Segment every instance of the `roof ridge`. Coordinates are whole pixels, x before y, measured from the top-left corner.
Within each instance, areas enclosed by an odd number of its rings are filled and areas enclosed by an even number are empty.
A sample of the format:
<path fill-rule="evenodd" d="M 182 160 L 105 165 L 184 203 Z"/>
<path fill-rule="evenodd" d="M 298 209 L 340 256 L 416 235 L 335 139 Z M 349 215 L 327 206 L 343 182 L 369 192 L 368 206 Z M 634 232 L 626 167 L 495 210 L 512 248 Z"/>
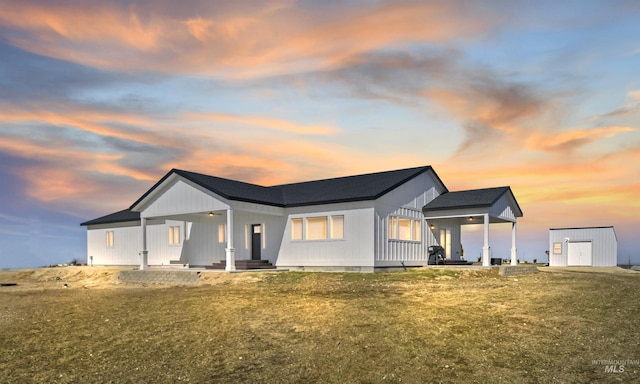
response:
<path fill-rule="evenodd" d="M 421 166 L 417 167 L 413 167 L 400 169 L 366 173 L 353 175 L 342 176 L 311 180 L 275 185 L 272 187 L 281 187 L 293 185 L 298 185 L 310 183 L 346 179 L 359 177 L 379 175 L 391 173 L 398 172 L 413 170 L 427 170 L 433 167 L 430 166 Z"/>

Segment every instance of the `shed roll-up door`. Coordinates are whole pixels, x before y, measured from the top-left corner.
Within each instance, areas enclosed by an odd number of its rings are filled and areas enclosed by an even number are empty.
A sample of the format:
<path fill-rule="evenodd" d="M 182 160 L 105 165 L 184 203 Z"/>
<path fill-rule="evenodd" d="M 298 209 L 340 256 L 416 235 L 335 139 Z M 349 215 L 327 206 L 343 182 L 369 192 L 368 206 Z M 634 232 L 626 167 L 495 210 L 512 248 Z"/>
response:
<path fill-rule="evenodd" d="M 592 266 L 592 242 L 568 242 L 568 259 L 567 266 Z"/>

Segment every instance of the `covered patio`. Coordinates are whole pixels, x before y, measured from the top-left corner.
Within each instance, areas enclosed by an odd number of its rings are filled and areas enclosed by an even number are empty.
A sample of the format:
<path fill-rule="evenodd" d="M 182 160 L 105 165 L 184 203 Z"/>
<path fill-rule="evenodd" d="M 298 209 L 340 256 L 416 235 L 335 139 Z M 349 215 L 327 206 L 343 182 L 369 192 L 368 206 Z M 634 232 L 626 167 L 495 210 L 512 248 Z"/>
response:
<path fill-rule="evenodd" d="M 461 230 L 462 225 L 483 224 L 484 239 L 482 250 L 482 266 L 491 266 L 491 253 L 490 232 L 491 224 L 500 223 L 511 223 L 511 265 L 517 265 L 517 218 L 522 217 L 523 214 L 509 186 L 493 188 L 450 192 L 440 195 L 423 207 L 423 215 L 434 236 L 447 253 L 447 258 L 455 260 L 460 259 L 462 252 L 460 245 Z"/>

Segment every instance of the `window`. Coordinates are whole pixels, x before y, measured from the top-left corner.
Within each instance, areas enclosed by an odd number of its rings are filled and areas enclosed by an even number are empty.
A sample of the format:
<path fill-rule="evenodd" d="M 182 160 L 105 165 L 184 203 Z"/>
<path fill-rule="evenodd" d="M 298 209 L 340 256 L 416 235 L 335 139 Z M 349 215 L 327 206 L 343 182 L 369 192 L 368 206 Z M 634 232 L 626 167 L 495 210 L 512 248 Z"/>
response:
<path fill-rule="evenodd" d="M 291 232 L 292 240 L 302 240 L 303 238 L 303 222 L 302 218 L 295 218 L 291 220 Z"/>
<path fill-rule="evenodd" d="M 413 223 L 413 240 L 416 241 L 421 241 L 421 221 L 419 220 L 414 220 Z"/>
<path fill-rule="evenodd" d="M 555 242 L 553 246 L 553 253 L 554 255 L 558 255 L 562 254 L 562 243 L 560 242 Z"/>
<path fill-rule="evenodd" d="M 421 224 L 420 220 L 414 220 L 409 218 L 393 216 L 389 216 L 388 237 L 393 240 L 414 241 L 421 241 Z"/>
<path fill-rule="evenodd" d="M 306 219 L 306 239 L 308 240 L 327 239 L 327 216 L 323 217 L 312 217 Z"/>
<path fill-rule="evenodd" d="M 219 224 L 218 227 L 218 242 L 220 243 L 224 243 L 225 241 L 226 229 L 226 225 L 224 224 Z"/>
<path fill-rule="evenodd" d="M 291 240 L 315 240 L 338 239 L 344 239 L 344 215 L 335 215 L 331 216 L 323 216 L 303 218 L 291 218 Z"/>
<path fill-rule="evenodd" d="M 449 259 L 451 256 L 451 229 L 447 228 L 443 228 L 441 229 L 440 238 L 440 246 L 444 247 L 445 253 L 445 258 Z"/>
<path fill-rule="evenodd" d="M 331 238 L 334 239 L 340 239 L 344 238 L 344 216 L 342 215 L 338 215 L 334 216 L 331 216 Z"/>
<path fill-rule="evenodd" d="M 107 248 L 111 248 L 114 247 L 114 231 L 106 231 L 106 246 Z"/>
<path fill-rule="evenodd" d="M 388 234 L 389 239 L 396 239 L 398 238 L 397 234 L 398 230 L 397 231 L 398 222 L 398 218 L 394 216 L 389 216 L 389 236 Z"/>
<path fill-rule="evenodd" d="M 398 221 L 399 225 L 398 226 L 399 230 L 398 239 L 401 240 L 405 240 L 409 241 L 412 240 L 411 235 L 412 237 L 411 228 L 411 220 L 407 218 L 400 218 Z"/>
<path fill-rule="evenodd" d="M 169 229 L 169 244 L 171 245 L 175 245 L 180 244 L 180 227 L 178 226 L 170 226 Z"/>

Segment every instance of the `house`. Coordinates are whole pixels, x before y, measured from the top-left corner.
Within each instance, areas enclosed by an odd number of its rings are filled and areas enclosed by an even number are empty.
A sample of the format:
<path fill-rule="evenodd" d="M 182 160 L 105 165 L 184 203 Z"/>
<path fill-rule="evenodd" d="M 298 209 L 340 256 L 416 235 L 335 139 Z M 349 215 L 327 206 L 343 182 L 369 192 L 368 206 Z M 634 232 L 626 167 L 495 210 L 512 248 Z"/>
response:
<path fill-rule="evenodd" d="M 549 266 L 617 266 L 617 238 L 613 226 L 606 226 L 604 227 L 562 228 L 553 228 L 549 230 Z"/>
<path fill-rule="evenodd" d="M 483 250 L 483 265 L 489 266 L 489 223 L 512 222 L 512 260 L 515 264 L 516 240 L 516 220 L 522 213 L 510 188 L 505 187 L 450 193 L 431 166 L 413 168 L 266 187 L 177 169 L 172 169 L 127 209 L 82 223 L 87 229 L 88 263 L 95 265 L 116 265 L 165 266 L 177 264 L 200 268 L 222 263 L 229 272 L 235 269 L 236 261 L 263 260 L 279 268 L 303 270 L 373 271 L 377 268 L 427 265 L 429 245 L 443 245 L 448 259 L 460 259 L 460 227 L 465 224 L 484 223 L 485 239 Z"/>

